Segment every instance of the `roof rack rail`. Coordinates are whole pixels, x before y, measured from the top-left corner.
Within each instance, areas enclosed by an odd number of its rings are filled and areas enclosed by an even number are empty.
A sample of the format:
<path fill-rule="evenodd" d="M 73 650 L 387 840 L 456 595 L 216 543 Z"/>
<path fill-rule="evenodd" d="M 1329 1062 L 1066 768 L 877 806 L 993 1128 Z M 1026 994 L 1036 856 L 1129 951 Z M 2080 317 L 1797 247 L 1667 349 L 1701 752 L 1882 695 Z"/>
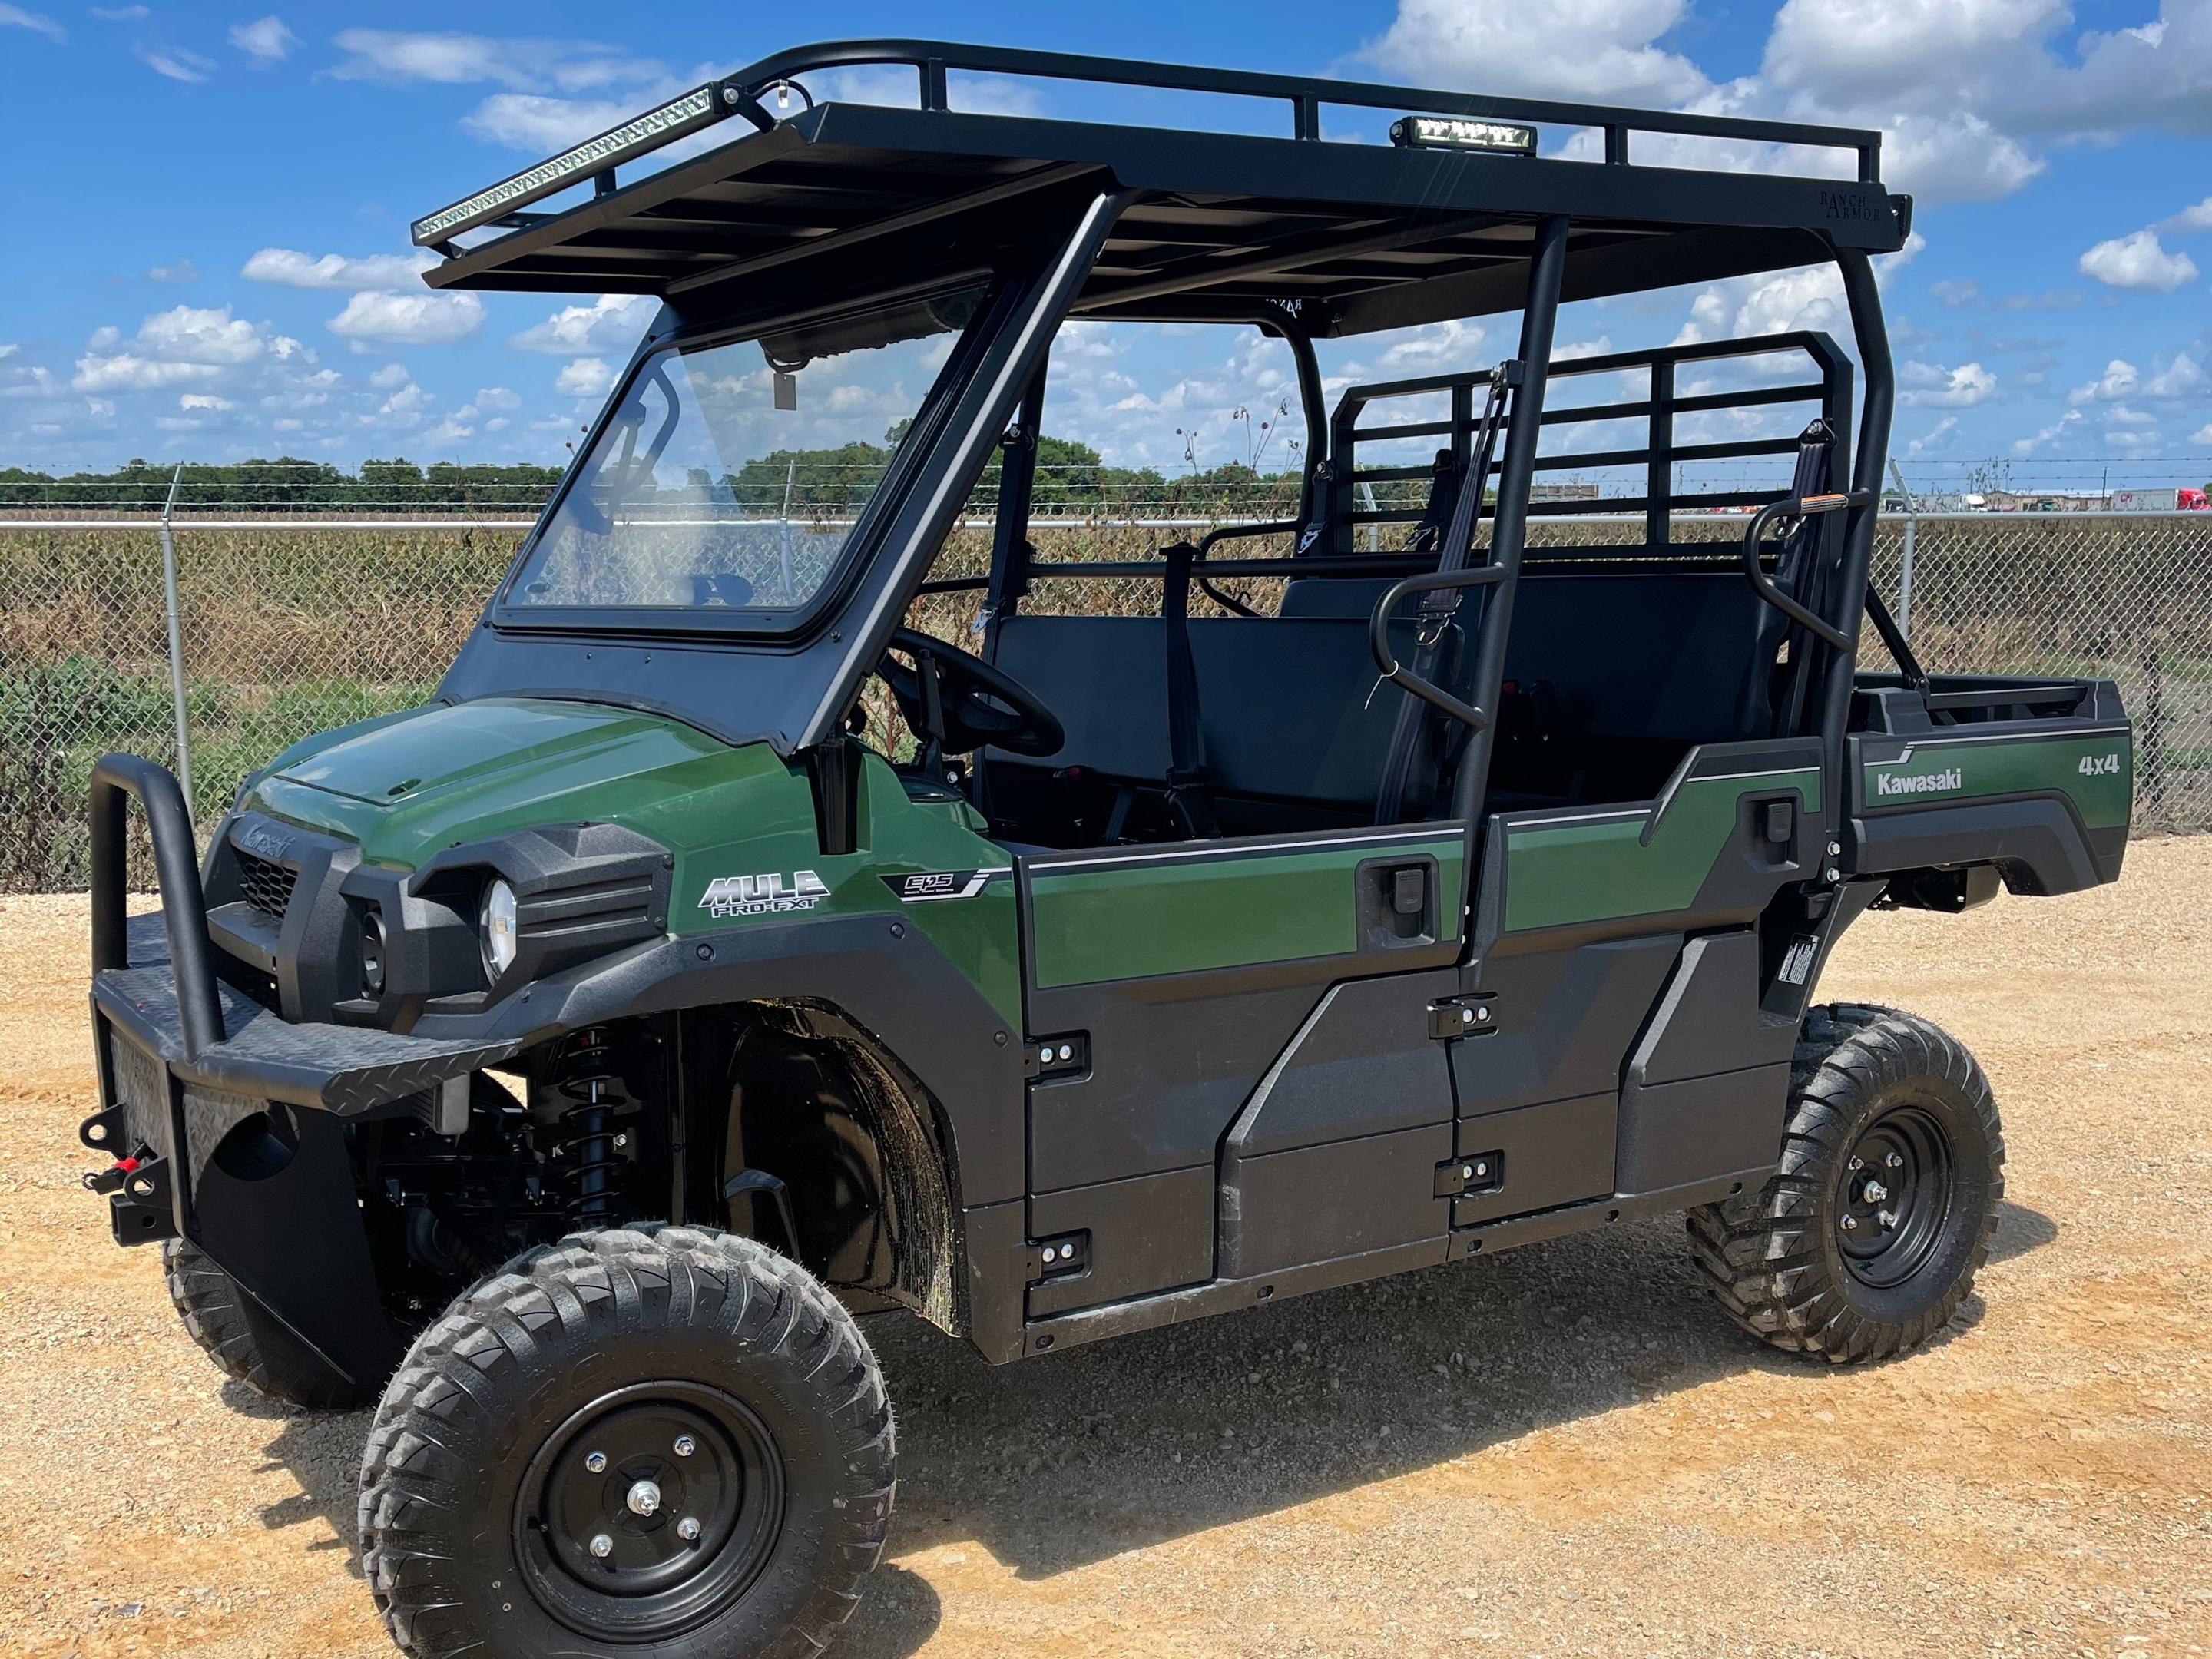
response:
<path fill-rule="evenodd" d="M 1291 105 L 1291 139 L 1321 141 L 1322 108 L 1332 106 L 1587 128 L 1602 132 L 1605 164 L 1627 166 L 1634 132 L 1787 144 L 1855 152 L 1858 183 L 1879 183 L 1881 136 L 1875 131 L 1528 99 L 921 40 L 885 39 L 835 42 L 792 48 L 714 81 L 414 222 L 410 231 L 416 245 L 441 247 L 459 232 L 509 216 L 516 209 L 590 178 L 601 196 L 615 191 L 615 168 L 737 114 L 764 131 L 777 123 L 761 101 L 784 88 L 814 103 L 800 76 L 859 67 L 904 66 L 916 70 L 918 109 L 924 113 L 951 113 L 948 80 L 954 72 L 1029 77 L 1282 100 Z"/>

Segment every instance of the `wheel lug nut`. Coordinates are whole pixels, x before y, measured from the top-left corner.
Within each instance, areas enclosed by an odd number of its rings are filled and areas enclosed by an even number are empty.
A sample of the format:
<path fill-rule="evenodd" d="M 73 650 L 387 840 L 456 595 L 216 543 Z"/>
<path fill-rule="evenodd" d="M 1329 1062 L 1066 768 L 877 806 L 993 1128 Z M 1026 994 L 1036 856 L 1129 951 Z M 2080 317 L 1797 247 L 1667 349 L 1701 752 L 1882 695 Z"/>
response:
<path fill-rule="evenodd" d="M 592 1537 L 588 1547 L 590 1553 L 594 1558 L 604 1559 L 611 1553 L 613 1547 L 613 1541 L 610 1534 L 599 1534 Z"/>
<path fill-rule="evenodd" d="M 676 1455 L 680 1458 L 687 1458 L 692 1455 L 697 1448 L 695 1437 L 688 1434 L 681 1434 L 674 1440 L 672 1449 Z"/>
<path fill-rule="evenodd" d="M 1849 1159 L 1848 1168 L 1854 1172 L 1860 1170 L 1863 1167 L 1863 1160 L 1856 1156 L 1853 1156 Z"/>
<path fill-rule="evenodd" d="M 598 1451 L 593 1451 L 586 1455 L 585 1465 L 588 1472 L 594 1474 L 600 1474 L 605 1472 L 608 1465 L 608 1461 L 605 1454 Z"/>
<path fill-rule="evenodd" d="M 677 1529 L 679 1537 L 687 1542 L 696 1541 L 700 1536 L 702 1530 L 701 1523 L 696 1518 L 687 1516 L 679 1521 Z"/>
<path fill-rule="evenodd" d="M 1901 1167 L 1904 1161 L 1900 1153 L 1893 1151 L 1885 1159 L 1886 1167 L 1895 1169 Z"/>
<path fill-rule="evenodd" d="M 1855 1217 L 1847 1214 L 1842 1217 L 1839 1224 L 1842 1230 L 1845 1231 L 1855 1231 L 1858 1224 Z"/>
<path fill-rule="evenodd" d="M 1893 1230 L 1897 1224 L 1897 1216 L 1893 1211 L 1883 1210 L 1878 1213 L 1878 1220 L 1884 1230 Z"/>

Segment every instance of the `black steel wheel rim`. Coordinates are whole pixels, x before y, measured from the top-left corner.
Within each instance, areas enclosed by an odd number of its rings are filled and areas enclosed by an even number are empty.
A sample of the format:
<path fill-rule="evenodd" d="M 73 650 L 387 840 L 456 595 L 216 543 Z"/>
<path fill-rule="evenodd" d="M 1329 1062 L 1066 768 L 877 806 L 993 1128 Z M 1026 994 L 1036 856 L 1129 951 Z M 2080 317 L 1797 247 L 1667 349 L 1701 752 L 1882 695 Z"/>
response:
<path fill-rule="evenodd" d="M 1923 1268 L 1937 1251 L 1954 1206 L 1955 1165 L 1948 1136 L 1937 1119 L 1921 1107 L 1905 1104 L 1887 1111 L 1863 1129 L 1846 1159 L 1838 1200 L 1835 1237 L 1844 1261 L 1855 1279 L 1873 1289 L 1891 1289 L 1905 1282 Z"/>
<path fill-rule="evenodd" d="M 773 1437 L 756 1413 L 734 1396 L 705 1384 L 672 1381 L 637 1384 L 603 1395 L 572 1414 L 546 1439 L 533 1458 L 517 1496 L 514 1536 L 522 1576 L 532 1594 L 550 1613 L 580 1634 L 604 1640 L 643 1642 L 678 1635 L 717 1616 L 747 1593 L 771 1554 L 783 1527 L 786 1492 L 783 1464 Z"/>

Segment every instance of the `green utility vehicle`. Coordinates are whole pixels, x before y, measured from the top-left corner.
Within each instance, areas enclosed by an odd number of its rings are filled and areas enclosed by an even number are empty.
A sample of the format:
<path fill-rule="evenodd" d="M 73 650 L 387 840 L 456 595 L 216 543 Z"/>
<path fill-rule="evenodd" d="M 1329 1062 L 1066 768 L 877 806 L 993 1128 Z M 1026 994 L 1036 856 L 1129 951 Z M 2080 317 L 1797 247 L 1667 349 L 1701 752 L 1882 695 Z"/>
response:
<path fill-rule="evenodd" d="M 1728 1314 L 1767 1344 L 1831 1362 L 1893 1356 L 1945 1325 L 1985 1256 L 2002 1190 L 2002 1141 L 1986 1080 L 1957 1042 L 1909 1014 L 1812 1000 L 1837 936 L 1871 905 L 1943 910 L 2114 880 L 2130 821 L 2130 730 L 2109 683 L 1926 675 L 1868 586 L 1893 381 L 1870 258 L 1905 243 L 1911 204 L 1881 187 L 1877 134 L 899 40 L 795 50 L 709 85 L 420 222 L 434 288 L 656 295 L 664 307 L 428 706 L 308 738 L 251 777 L 199 859 L 183 800 L 161 768 L 111 755 L 94 778 L 94 983 L 102 1104 L 84 1127 L 118 1243 L 161 1243 L 187 1326 L 227 1370 L 302 1407 L 377 1405 L 360 1492 L 367 1581 L 410 1653 L 695 1655 L 811 1651 L 850 1610 L 891 1519 L 894 1425 L 858 1314 L 903 1307 L 998 1362 L 1673 1212 Z M 1052 343 L 1066 319 L 1262 329 L 1296 362 L 1309 441 L 1297 514 L 1115 562 L 1047 555 L 1030 532 Z M 1810 264 L 1837 273 L 1856 351 L 1812 332 L 1554 360 L 1559 303 Z M 1105 83 L 1152 109 L 1229 94 L 1290 119 L 1280 136 L 961 112 L 964 76 L 1046 78 L 1079 108 Z M 1517 313 L 1507 360 L 1324 394 L 1316 340 Z M 854 514 L 793 509 L 793 454 L 848 407 L 896 435 Z M 916 71 L 913 107 L 815 101 L 834 70 L 892 63 Z M 125 915 L 126 797 L 148 819 L 164 910 Z M 1663 161 L 1778 144 L 1824 177 Z M 1591 502 L 1540 482 L 1610 467 L 1638 486 Z M 980 485 L 989 562 L 945 547 Z M 1762 488 L 1692 488 L 1712 462 L 1774 470 Z M 1322 108 L 1382 126 L 1390 143 L 1324 139 Z M 909 736 L 864 718 L 880 678 Z M 1863 616 L 1895 663 L 1857 669 Z M 965 596 L 975 629 L 915 629 Z"/>

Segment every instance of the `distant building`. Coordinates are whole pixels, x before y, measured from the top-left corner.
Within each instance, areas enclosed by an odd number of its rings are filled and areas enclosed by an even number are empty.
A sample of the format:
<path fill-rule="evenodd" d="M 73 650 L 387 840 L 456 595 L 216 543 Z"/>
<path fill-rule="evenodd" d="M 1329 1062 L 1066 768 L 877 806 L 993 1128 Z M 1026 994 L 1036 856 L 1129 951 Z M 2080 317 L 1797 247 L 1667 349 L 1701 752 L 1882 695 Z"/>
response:
<path fill-rule="evenodd" d="M 1987 510 L 1996 512 L 2056 513 L 2090 513 L 2109 510 L 2102 493 L 2041 492 L 2032 493 L 1991 489 L 1987 495 Z"/>

